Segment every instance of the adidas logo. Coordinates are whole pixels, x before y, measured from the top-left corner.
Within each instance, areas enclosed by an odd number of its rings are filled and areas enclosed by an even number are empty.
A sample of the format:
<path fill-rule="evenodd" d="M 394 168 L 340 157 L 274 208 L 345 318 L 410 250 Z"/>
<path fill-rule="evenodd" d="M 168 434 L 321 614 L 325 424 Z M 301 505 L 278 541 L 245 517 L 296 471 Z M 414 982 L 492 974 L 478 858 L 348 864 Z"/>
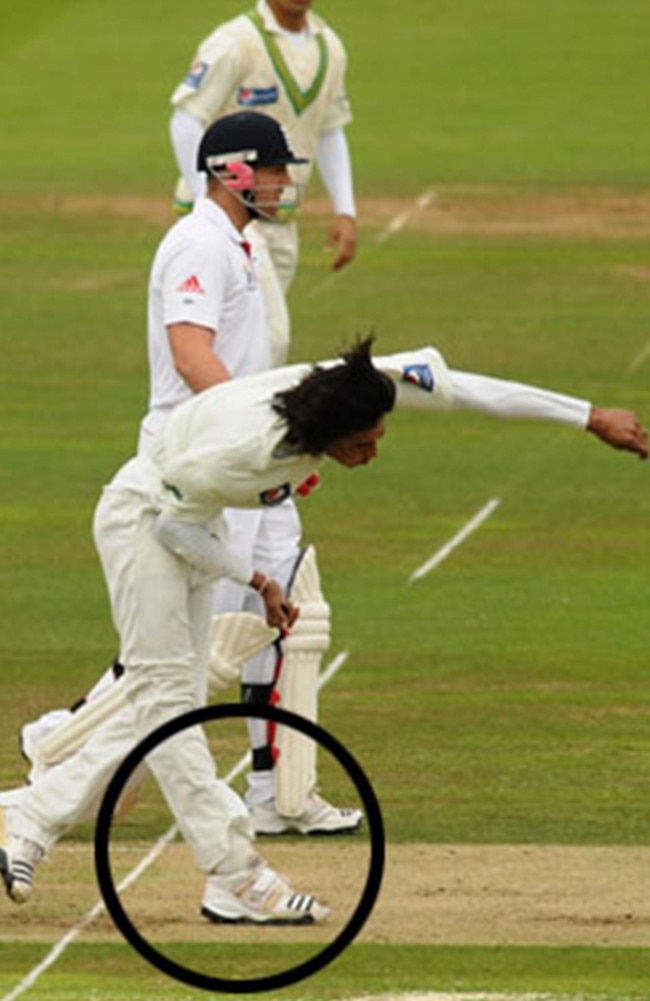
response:
<path fill-rule="evenodd" d="M 182 293 L 205 294 L 205 292 L 198 278 L 194 274 L 177 287 L 177 291 Z"/>

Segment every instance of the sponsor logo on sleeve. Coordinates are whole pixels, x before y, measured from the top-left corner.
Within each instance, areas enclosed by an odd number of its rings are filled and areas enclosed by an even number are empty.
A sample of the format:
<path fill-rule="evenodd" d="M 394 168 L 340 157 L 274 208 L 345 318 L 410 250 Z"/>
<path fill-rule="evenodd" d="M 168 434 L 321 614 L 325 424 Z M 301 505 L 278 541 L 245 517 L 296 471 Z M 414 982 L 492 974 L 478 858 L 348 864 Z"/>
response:
<path fill-rule="evenodd" d="M 262 491 L 259 495 L 259 500 L 262 505 L 271 507 L 279 505 L 291 495 L 291 485 L 287 482 L 277 487 Z"/>
<path fill-rule="evenodd" d="M 267 105 L 277 103 L 278 99 L 278 90 L 277 86 L 263 87 L 252 87 L 240 86 L 238 90 L 237 102 L 240 106 L 249 107 Z"/>
<path fill-rule="evenodd" d="M 205 294 L 205 291 L 196 275 L 192 275 L 177 286 L 177 291 L 186 294 L 197 294 L 201 295 Z"/>
<path fill-rule="evenodd" d="M 435 384 L 433 372 L 430 366 L 426 364 L 413 364 L 402 367 L 402 377 L 403 381 L 410 383 L 427 392 L 433 392 Z"/>
<path fill-rule="evenodd" d="M 195 61 L 192 65 L 184 81 L 186 85 L 194 89 L 198 89 L 200 86 L 209 68 L 209 64 L 203 61 Z"/>

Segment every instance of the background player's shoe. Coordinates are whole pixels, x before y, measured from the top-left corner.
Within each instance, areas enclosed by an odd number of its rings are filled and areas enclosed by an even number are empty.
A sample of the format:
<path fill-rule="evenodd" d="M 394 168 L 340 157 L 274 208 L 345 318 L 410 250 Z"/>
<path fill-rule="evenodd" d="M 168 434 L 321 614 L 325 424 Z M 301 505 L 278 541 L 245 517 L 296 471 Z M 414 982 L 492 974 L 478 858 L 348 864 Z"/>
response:
<path fill-rule="evenodd" d="M 43 850 L 33 842 L 26 839 L 14 836 L 6 836 L 6 824 L 4 811 L 0 811 L 0 875 L 8 895 L 15 903 L 25 903 L 32 894 L 34 866 L 45 856 Z"/>
<path fill-rule="evenodd" d="M 306 835 L 319 835 L 353 833 L 359 829 L 363 819 L 363 813 L 360 809 L 338 808 L 333 806 L 315 792 L 308 797 L 306 810 L 297 817 L 284 816 L 278 813 L 273 803 L 249 808 L 255 834 L 263 835 L 278 835 L 288 833 L 298 833 Z"/>
<path fill-rule="evenodd" d="M 214 923 L 284 925 L 309 925 L 323 921 L 329 915 L 329 909 L 315 900 L 312 896 L 295 892 L 284 878 L 259 859 L 254 868 L 231 875 L 212 874 L 207 881 L 201 910 L 203 915 Z"/>

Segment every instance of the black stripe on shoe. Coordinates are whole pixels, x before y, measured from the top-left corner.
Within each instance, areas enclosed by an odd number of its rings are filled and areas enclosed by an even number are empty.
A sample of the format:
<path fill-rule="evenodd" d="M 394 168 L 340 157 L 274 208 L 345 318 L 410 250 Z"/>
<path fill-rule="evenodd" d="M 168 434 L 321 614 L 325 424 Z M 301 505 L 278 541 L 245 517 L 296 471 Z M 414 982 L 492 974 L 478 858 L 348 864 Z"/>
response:
<path fill-rule="evenodd" d="M 11 896 L 11 890 L 13 883 L 13 878 L 9 862 L 9 858 L 7 853 L 4 849 L 0 848 L 0 875 L 2 878 L 7 894 Z"/>
<path fill-rule="evenodd" d="M 25 860 L 16 859 L 13 863 L 11 869 L 12 882 L 20 882 L 31 887 L 33 884 L 33 874 L 34 872 L 33 865 Z"/>

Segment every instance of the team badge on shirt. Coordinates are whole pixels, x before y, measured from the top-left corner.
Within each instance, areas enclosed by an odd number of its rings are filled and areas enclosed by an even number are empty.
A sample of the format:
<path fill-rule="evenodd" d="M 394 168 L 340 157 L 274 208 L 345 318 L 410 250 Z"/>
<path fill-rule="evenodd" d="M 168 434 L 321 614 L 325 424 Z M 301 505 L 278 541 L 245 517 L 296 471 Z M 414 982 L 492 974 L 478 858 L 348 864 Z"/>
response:
<path fill-rule="evenodd" d="M 209 68 L 209 64 L 203 61 L 195 61 L 192 65 L 184 81 L 186 85 L 195 89 L 199 88 Z"/>
<path fill-rule="evenodd" d="M 271 507 L 279 505 L 291 495 L 291 485 L 287 482 L 277 487 L 262 491 L 259 495 L 259 500 L 262 505 Z"/>
<path fill-rule="evenodd" d="M 273 104 L 278 101 L 278 90 L 277 86 L 263 87 L 252 87 L 240 86 L 238 90 L 237 103 L 242 106 L 246 107 L 250 107 Z"/>
<path fill-rule="evenodd" d="M 426 364 L 405 365 L 402 370 L 402 375 L 403 381 L 408 382 L 417 386 L 427 392 L 433 392 L 435 384 L 433 372 L 430 366 Z"/>

